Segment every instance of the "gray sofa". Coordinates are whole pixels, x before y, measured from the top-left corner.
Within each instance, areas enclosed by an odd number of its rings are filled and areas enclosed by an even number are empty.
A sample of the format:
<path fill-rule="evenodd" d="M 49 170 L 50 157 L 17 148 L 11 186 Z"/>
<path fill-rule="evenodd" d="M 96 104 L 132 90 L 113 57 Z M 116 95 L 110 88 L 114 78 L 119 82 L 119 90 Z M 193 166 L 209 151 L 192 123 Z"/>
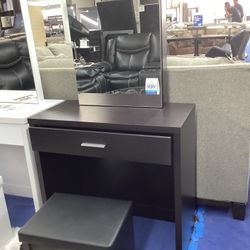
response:
<path fill-rule="evenodd" d="M 182 61 L 182 67 L 179 62 L 174 64 L 172 59 L 165 72 L 168 80 L 164 85 L 164 99 L 169 102 L 196 103 L 197 129 L 197 192 L 198 198 L 214 201 L 232 202 L 235 208 L 240 208 L 242 215 L 237 216 L 237 209 L 233 210 L 235 218 L 236 217 L 243 217 L 245 205 L 248 200 L 249 166 L 250 123 L 250 64 L 244 63 L 233 63 L 209 65 L 203 65 L 198 62 L 196 66 Z"/>
<path fill-rule="evenodd" d="M 64 44 L 53 44 L 46 47 L 36 47 L 36 51 L 41 79 L 43 91 L 45 99 L 56 99 L 77 100 L 78 96 L 76 81 L 76 72 L 74 66 L 73 59 L 72 50 L 71 46 Z"/>

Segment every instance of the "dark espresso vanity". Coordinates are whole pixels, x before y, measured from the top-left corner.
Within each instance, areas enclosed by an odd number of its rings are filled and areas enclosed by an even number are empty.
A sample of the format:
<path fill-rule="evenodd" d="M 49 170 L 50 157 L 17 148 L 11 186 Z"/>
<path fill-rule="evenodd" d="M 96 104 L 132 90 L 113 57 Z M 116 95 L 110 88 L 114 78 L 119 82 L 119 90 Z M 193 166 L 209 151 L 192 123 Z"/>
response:
<path fill-rule="evenodd" d="M 176 250 L 187 249 L 191 235 L 194 222 L 196 187 L 196 142 L 195 107 L 191 104 L 166 104 L 163 109 L 143 108 L 80 106 L 76 101 L 66 101 L 58 106 L 34 116 L 29 119 L 32 147 L 36 154 L 40 185 L 44 202 L 55 192 L 60 192 L 132 200 L 134 205 L 134 215 L 160 219 L 175 222 L 176 228 Z"/>
<path fill-rule="evenodd" d="M 194 221 L 196 198 L 196 135 L 195 106 L 191 104 L 163 104 L 163 89 L 168 81 L 163 73 L 167 52 L 165 27 L 166 23 L 165 13 L 166 7 L 165 1 L 156 1 L 152 0 L 145 3 L 141 1 L 123 0 L 115 1 L 99 1 L 86 9 L 68 5 L 70 35 L 75 49 L 85 41 L 93 45 L 92 29 L 88 28 L 87 20 L 93 16 L 87 16 L 91 11 L 98 14 L 101 25 L 96 28 L 101 42 L 99 46 L 102 56 L 101 60 L 95 63 L 91 62 L 84 64 L 83 60 L 76 64 L 76 81 L 79 93 L 79 101 L 66 101 L 51 109 L 29 118 L 31 143 L 36 156 L 37 170 L 43 202 L 50 198 L 55 192 L 62 193 L 122 200 L 130 200 L 133 204 L 133 215 L 169 221 L 175 223 L 175 232 L 169 232 L 166 236 L 166 249 L 187 250 L 191 238 Z M 81 18 L 77 18 L 75 7 Z M 125 244 L 126 250 L 132 250 Z M 39 235 L 42 241 L 44 236 Z"/>

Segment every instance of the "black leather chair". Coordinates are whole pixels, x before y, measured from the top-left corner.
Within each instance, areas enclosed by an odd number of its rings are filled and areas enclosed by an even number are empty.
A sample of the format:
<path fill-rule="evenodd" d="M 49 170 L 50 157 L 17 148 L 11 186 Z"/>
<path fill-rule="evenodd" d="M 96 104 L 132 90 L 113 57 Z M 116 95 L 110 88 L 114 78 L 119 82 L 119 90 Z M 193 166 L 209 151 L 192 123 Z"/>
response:
<path fill-rule="evenodd" d="M 144 88 L 145 82 L 140 80 L 140 73 L 143 69 L 145 76 L 145 71 L 152 72 L 159 77 L 160 73 L 160 46 L 159 33 L 141 33 L 143 34 L 122 35 L 107 41 L 105 57 L 105 61 L 82 69 L 77 70 L 77 74 L 78 90 L 81 92 L 91 92 L 97 93 L 110 92 L 118 90 L 140 87 Z"/>
<path fill-rule="evenodd" d="M 250 35 L 250 31 L 248 30 L 243 30 L 233 36 L 232 37 L 230 40 L 230 44 L 226 44 L 222 47 L 213 46 L 206 54 L 206 57 L 213 57 L 211 58 L 218 57 L 224 57 L 233 58 L 241 60 L 243 60 L 245 55 L 244 55 L 247 44 L 249 40 Z"/>
<path fill-rule="evenodd" d="M 34 81 L 30 62 L 28 49 L 26 39 L 23 35 L 22 37 L 16 37 L 11 39 L 7 38 L 0 39 L 0 89 L 5 90 L 34 90 Z"/>

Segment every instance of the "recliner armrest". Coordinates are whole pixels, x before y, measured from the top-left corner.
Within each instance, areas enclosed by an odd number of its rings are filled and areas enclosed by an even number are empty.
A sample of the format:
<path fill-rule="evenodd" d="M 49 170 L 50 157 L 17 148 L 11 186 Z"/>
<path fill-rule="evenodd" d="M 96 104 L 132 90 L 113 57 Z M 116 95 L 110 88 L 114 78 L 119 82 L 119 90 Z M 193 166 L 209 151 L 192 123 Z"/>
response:
<path fill-rule="evenodd" d="M 111 65 L 107 62 L 103 61 L 105 62 L 101 62 L 93 64 L 89 66 L 77 68 L 76 72 L 77 80 L 78 91 L 80 92 L 91 93 L 91 92 L 96 93 L 102 93 L 107 91 L 106 83 L 106 79 L 105 78 L 104 73 L 109 71 L 112 69 Z"/>
<path fill-rule="evenodd" d="M 94 64 L 96 66 L 94 67 L 98 67 L 102 72 L 108 72 L 112 70 L 112 66 L 109 62 L 105 61 L 101 61 L 103 62 L 99 62 Z"/>
<path fill-rule="evenodd" d="M 76 69 L 77 79 L 90 79 L 95 77 L 99 75 L 100 74 L 111 71 L 112 67 L 108 62 L 104 61 L 103 62 L 99 62 L 88 66 L 87 65 L 84 67 L 80 67 Z"/>

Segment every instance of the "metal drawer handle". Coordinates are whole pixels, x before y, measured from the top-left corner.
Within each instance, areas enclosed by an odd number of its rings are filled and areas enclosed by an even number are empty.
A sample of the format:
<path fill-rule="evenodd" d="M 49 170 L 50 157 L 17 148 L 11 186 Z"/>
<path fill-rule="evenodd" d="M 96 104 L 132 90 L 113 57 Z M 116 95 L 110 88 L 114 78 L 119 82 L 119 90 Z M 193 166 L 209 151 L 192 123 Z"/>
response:
<path fill-rule="evenodd" d="M 82 144 L 81 142 L 81 147 L 98 148 L 103 149 L 106 147 L 106 144 L 93 143 L 83 142 Z"/>

